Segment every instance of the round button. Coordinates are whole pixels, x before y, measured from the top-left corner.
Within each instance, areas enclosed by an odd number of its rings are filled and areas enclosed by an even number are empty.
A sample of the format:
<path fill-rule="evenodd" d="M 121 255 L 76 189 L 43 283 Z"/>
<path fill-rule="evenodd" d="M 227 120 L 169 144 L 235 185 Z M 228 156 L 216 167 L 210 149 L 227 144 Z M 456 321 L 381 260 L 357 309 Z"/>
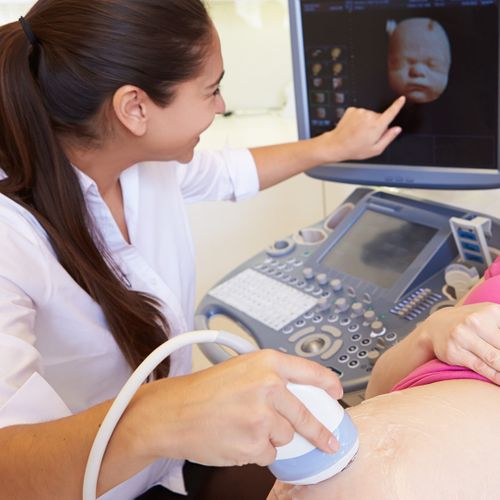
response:
<path fill-rule="evenodd" d="M 338 315 L 334 314 L 329 316 L 328 315 L 327 321 L 330 323 L 334 323 L 338 321 L 339 317 Z"/>
<path fill-rule="evenodd" d="M 267 248 L 266 253 L 271 257 L 281 257 L 290 253 L 295 247 L 295 242 L 290 239 L 276 240 L 271 246 Z"/>
<path fill-rule="evenodd" d="M 377 320 L 373 322 L 372 321 L 371 328 L 374 334 L 381 334 L 385 331 L 385 327 L 384 325 L 381 321 Z"/>
<path fill-rule="evenodd" d="M 377 350 L 375 349 L 368 352 L 367 356 L 370 363 L 370 365 L 371 363 L 373 366 L 380 356 L 380 352 Z"/>
<path fill-rule="evenodd" d="M 349 356 L 344 354 L 344 355 L 339 356 L 338 360 L 340 363 L 344 363 L 348 361 L 349 360 Z"/>
<path fill-rule="evenodd" d="M 317 356 L 324 356 L 332 346 L 332 341 L 331 337 L 325 334 L 317 332 L 314 332 L 314 326 L 303 330 L 306 336 L 301 337 L 295 346 L 295 352 L 296 354 L 307 358 Z M 290 341 L 296 339 L 296 336 L 300 331 L 288 338 Z"/>
<path fill-rule="evenodd" d="M 369 339 L 364 339 L 361 341 L 361 345 L 366 346 L 370 344 L 371 342 L 371 340 Z"/>
<path fill-rule="evenodd" d="M 364 305 L 360 302 L 356 302 L 351 305 L 352 314 L 356 317 L 360 316 L 363 314 L 364 310 Z"/>
<path fill-rule="evenodd" d="M 302 270 L 302 273 L 305 279 L 308 280 L 313 279 L 315 275 L 314 272 L 314 271 L 311 267 L 307 267 Z"/>
<path fill-rule="evenodd" d="M 322 297 L 318 300 L 317 309 L 321 312 L 326 311 L 330 308 L 331 304 L 330 299 L 329 301 L 327 297 Z"/>
<path fill-rule="evenodd" d="M 316 279 L 319 285 L 326 285 L 328 282 L 328 278 L 326 274 L 325 273 L 321 273 L 316 276 Z"/>
<path fill-rule="evenodd" d="M 355 368 L 359 366 L 359 361 L 357 360 L 353 360 L 349 362 L 348 365 L 351 368 Z"/>
<path fill-rule="evenodd" d="M 373 310 L 369 310 L 364 312 L 363 316 L 366 321 L 370 321 L 370 322 L 375 320 L 376 316 L 375 312 Z"/>
<path fill-rule="evenodd" d="M 350 318 L 343 318 L 340 320 L 340 324 L 343 326 L 346 326 L 350 324 L 351 322 Z"/>
<path fill-rule="evenodd" d="M 340 291 L 343 287 L 342 281 L 339 279 L 334 279 L 330 281 L 330 285 L 335 292 L 336 292 Z"/>
<path fill-rule="evenodd" d="M 354 345 L 352 345 L 348 347 L 347 351 L 352 354 L 357 352 L 358 351 L 358 347 Z"/>
<path fill-rule="evenodd" d="M 323 317 L 321 315 L 317 315 L 312 318 L 312 322 L 317 324 L 322 322 L 323 321 Z"/>
<path fill-rule="evenodd" d="M 310 311 L 306 313 L 305 313 L 303 317 L 306 319 L 310 319 L 315 315 L 314 311 L 310 310 L 312 311 Z"/>
<path fill-rule="evenodd" d="M 356 297 L 356 290 L 352 287 L 348 287 L 347 290 L 347 294 L 351 297 Z"/>
<path fill-rule="evenodd" d="M 306 320 L 300 319 L 296 321 L 295 324 L 296 327 L 300 328 L 304 326 L 305 326 L 306 322 L 304 321 Z"/>
<path fill-rule="evenodd" d="M 308 293 L 313 291 L 314 290 L 314 286 L 312 285 L 307 286 L 304 290 L 305 292 L 309 292 Z"/>
<path fill-rule="evenodd" d="M 394 332 L 391 332 L 386 335 L 385 336 L 385 337 L 387 340 L 392 342 L 392 341 L 396 340 L 397 336 L 398 335 Z"/>
<path fill-rule="evenodd" d="M 274 247 L 278 250 L 283 250 L 287 248 L 288 248 L 289 244 L 290 243 L 285 240 L 279 240 L 274 243 Z"/>
<path fill-rule="evenodd" d="M 286 326 L 288 327 L 283 328 L 282 332 L 286 335 L 287 335 L 291 334 L 294 330 L 295 329 L 291 326 Z"/>
<path fill-rule="evenodd" d="M 357 333 L 353 335 L 352 334 L 351 338 L 353 341 L 357 341 L 360 340 L 361 336 L 359 333 Z"/>
<path fill-rule="evenodd" d="M 334 304 L 335 310 L 337 312 L 343 312 L 349 309 L 349 303 L 347 299 L 343 297 L 341 297 L 336 300 Z"/>
<path fill-rule="evenodd" d="M 359 352 L 357 356 L 358 356 L 359 359 L 363 359 L 366 358 L 368 353 L 364 350 L 363 350 Z"/>
<path fill-rule="evenodd" d="M 316 339 L 309 340 L 303 343 L 302 346 L 302 350 L 308 353 L 317 353 L 321 352 L 324 348 L 326 343 L 324 339 L 320 338 L 314 338 Z"/>
<path fill-rule="evenodd" d="M 351 333 L 353 333 L 359 330 L 359 325 L 357 324 L 351 324 L 350 326 L 349 324 L 348 331 Z"/>

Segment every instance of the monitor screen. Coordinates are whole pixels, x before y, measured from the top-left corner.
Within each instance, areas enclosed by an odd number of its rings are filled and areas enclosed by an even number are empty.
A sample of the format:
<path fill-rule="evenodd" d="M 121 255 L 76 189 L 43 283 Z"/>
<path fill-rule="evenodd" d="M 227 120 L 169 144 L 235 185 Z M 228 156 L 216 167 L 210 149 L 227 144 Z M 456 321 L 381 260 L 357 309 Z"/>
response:
<path fill-rule="evenodd" d="M 367 210 L 332 249 L 321 260 L 322 264 L 330 269 L 341 270 L 345 273 L 372 283 L 382 288 L 390 289 L 413 262 L 437 232 L 435 228 L 389 216 L 373 211 Z"/>
<path fill-rule="evenodd" d="M 500 186 L 498 159 L 499 74 L 498 11 L 496 0 L 290 0 L 295 82 L 300 136 L 304 138 L 314 137 L 335 127 L 349 105 L 382 111 L 399 95 L 407 96 L 407 103 L 393 124 L 402 126 L 403 132 L 383 154 L 366 162 L 354 162 L 316 168 L 311 175 L 327 179 L 366 184 L 462 188 Z"/>

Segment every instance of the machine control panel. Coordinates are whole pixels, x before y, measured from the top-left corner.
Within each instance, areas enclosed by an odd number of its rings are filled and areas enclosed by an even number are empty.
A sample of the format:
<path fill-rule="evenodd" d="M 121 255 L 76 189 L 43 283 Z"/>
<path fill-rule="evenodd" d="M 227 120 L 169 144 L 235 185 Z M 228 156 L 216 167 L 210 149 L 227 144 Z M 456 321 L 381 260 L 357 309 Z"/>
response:
<path fill-rule="evenodd" d="M 197 317 L 205 327 L 213 315 L 226 315 L 244 326 L 255 338 L 259 345 L 315 360 L 335 371 L 341 379 L 346 392 L 361 390 L 365 387 L 374 364 L 383 352 L 411 331 L 435 309 L 453 303 L 453 291 L 446 288 L 444 270 L 449 264 L 459 262 L 460 257 L 449 223 L 450 218 L 469 218 L 475 215 L 461 209 L 431 202 L 365 189 L 357 189 L 327 219 L 276 242 L 226 276 L 205 296 L 198 307 Z M 494 219 L 490 247 L 500 247 L 500 222 Z M 486 266 L 475 262 L 482 272 Z"/>

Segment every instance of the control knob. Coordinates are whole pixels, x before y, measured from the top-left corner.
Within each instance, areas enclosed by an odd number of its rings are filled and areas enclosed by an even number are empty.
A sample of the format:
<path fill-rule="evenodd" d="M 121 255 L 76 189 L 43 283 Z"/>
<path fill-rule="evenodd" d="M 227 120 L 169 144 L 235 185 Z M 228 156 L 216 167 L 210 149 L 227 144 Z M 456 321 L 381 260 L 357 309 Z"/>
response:
<path fill-rule="evenodd" d="M 373 366 L 379 358 L 380 356 L 380 351 L 376 350 L 378 349 L 374 349 L 370 351 L 369 351 L 367 355 L 367 358 L 371 366 L 372 365 Z"/>
<path fill-rule="evenodd" d="M 323 312 L 328 310 L 331 306 L 331 300 L 326 297 L 320 297 L 317 303 L 317 308 L 318 312 Z"/>
<path fill-rule="evenodd" d="M 375 336 L 379 336 L 383 335 L 386 331 L 386 329 L 384 325 L 381 321 L 377 320 L 371 323 L 372 335 Z"/>
<path fill-rule="evenodd" d="M 371 310 L 369 310 L 364 312 L 363 316 L 365 320 L 371 322 L 375 320 L 376 318 L 376 316 L 375 311 Z"/>
<path fill-rule="evenodd" d="M 362 315 L 364 311 L 364 305 L 360 302 L 354 302 L 351 307 L 352 313 L 354 317 L 357 317 Z"/>
<path fill-rule="evenodd" d="M 325 273 L 321 273 L 316 276 L 316 279 L 319 285 L 326 285 L 328 282 L 328 278 L 326 274 Z"/>
<path fill-rule="evenodd" d="M 343 286 L 343 284 L 341 280 L 339 279 L 334 279 L 330 281 L 330 285 L 335 293 L 339 291 L 342 290 Z"/>
<path fill-rule="evenodd" d="M 310 280 L 314 278 L 314 271 L 311 267 L 307 267 L 302 270 L 303 275 L 306 280 Z"/>
<path fill-rule="evenodd" d="M 348 310 L 350 305 L 348 300 L 346 298 L 342 297 L 336 300 L 334 304 L 335 310 L 337 313 L 342 312 L 344 312 Z"/>

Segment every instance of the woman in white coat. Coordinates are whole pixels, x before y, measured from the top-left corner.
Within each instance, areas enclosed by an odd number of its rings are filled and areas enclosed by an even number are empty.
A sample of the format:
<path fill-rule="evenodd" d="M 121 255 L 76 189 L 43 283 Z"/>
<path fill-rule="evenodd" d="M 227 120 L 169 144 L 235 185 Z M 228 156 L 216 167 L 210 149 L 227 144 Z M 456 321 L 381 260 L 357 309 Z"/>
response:
<path fill-rule="evenodd" d="M 381 153 L 401 130 L 388 127 L 403 104 L 402 98 L 382 114 L 351 108 L 335 130 L 308 141 L 256 149 L 193 154 L 200 135 L 225 107 L 218 87 L 224 71 L 218 36 L 200 0 L 40 0 L 21 21 L 0 27 L 0 405 L 0 479 L 3 498 L 79 498 L 85 463 L 93 438 L 113 398 L 136 366 L 166 338 L 191 329 L 194 306 L 194 258 L 184 202 L 196 200 L 238 200 L 323 162 L 365 158 Z M 155 380 L 141 387 L 119 424 L 106 451 L 97 491 L 107 498 L 134 498 L 155 484 L 184 495 L 186 486 L 182 474 L 183 460 L 218 466 L 272 463 L 276 446 L 289 442 L 295 428 L 324 450 L 334 452 L 338 443 L 286 389 L 287 382 L 308 383 L 325 388 L 333 397 L 340 397 L 342 387 L 333 373 L 307 360 L 268 351 L 243 356 L 191 376 L 190 351 L 178 352 L 155 371 Z M 241 498 L 236 490 L 229 497 Z"/>

